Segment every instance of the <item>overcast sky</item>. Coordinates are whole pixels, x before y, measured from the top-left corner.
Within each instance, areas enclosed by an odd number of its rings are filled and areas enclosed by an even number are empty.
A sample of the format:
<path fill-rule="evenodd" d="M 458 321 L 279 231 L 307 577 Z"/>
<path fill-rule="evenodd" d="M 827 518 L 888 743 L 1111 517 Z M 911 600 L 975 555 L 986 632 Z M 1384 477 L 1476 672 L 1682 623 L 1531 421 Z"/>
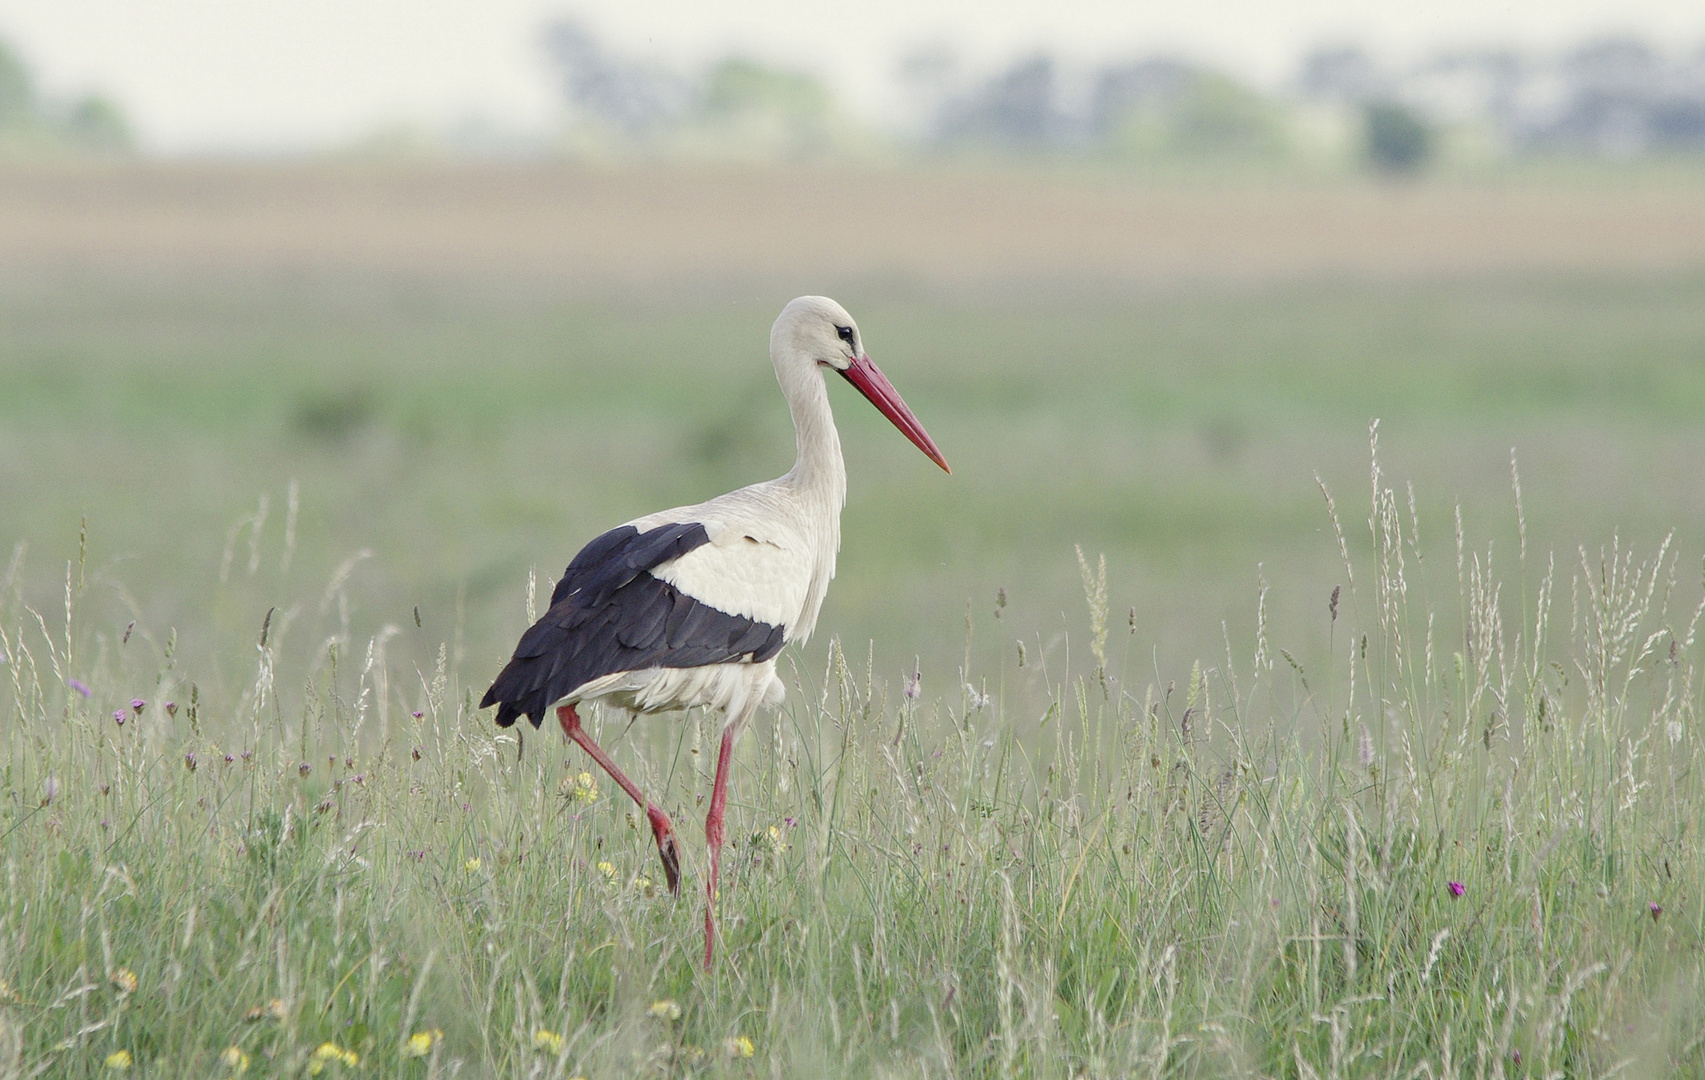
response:
<path fill-rule="evenodd" d="M 570 5 L 550 0 L 0 0 L 0 34 L 18 48 L 52 94 L 104 91 L 124 106 L 148 148 L 159 152 L 280 151 L 346 142 L 391 124 L 440 128 L 473 118 L 502 129 L 541 130 L 553 118 L 553 95 L 537 46 L 537 29 L 552 17 L 572 14 L 623 54 L 650 54 L 690 66 L 733 51 L 812 71 L 835 89 L 851 109 L 877 118 L 893 108 L 893 74 L 899 56 L 924 44 L 947 44 L 974 67 L 991 67 L 1040 48 L 1083 62 L 1169 50 L 1216 63 L 1271 86 L 1291 74 L 1301 53 L 1322 42 L 1357 41 L 1392 59 L 1410 58 L 1440 46 L 1510 44 L 1548 50 L 1606 31 L 1639 33 L 1663 47 L 1691 51 L 1705 45 L 1705 2 L 1697 0 L 1437 0 L 1408 4 L 1322 0 L 1196 0 L 1192 3 L 1080 0 L 1016 3 L 1005 0 L 865 0 L 830 4 L 803 0 L 751 0 L 723 6 L 698 0 L 638 0 Z"/>

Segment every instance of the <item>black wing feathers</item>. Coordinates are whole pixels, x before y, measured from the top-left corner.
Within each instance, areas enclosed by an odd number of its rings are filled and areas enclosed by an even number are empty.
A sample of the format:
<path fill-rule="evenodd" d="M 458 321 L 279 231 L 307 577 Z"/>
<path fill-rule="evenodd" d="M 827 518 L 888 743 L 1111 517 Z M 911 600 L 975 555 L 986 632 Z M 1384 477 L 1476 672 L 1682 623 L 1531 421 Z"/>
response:
<path fill-rule="evenodd" d="M 617 672 L 659 667 L 680 668 L 743 660 L 765 661 L 780 652 L 786 629 L 723 612 L 650 575 L 649 570 L 709 542 L 701 523 L 663 525 L 643 533 L 626 525 L 595 538 L 575 556 L 554 589 L 550 609 L 521 638 L 514 655 L 485 695 L 481 708 L 498 705 L 497 725 L 507 727 L 523 714 L 538 728 L 549 706 L 594 679 Z"/>

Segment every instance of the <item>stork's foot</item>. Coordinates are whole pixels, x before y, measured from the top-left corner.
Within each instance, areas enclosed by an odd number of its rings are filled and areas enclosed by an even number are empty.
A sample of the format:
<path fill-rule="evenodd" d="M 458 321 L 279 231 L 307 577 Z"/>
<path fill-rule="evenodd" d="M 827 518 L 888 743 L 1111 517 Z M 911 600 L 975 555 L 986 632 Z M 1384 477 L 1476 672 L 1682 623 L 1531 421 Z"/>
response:
<path fill-rule="evenodd" d="M 678 848 L 669 819 L 660 808 L 648 804 L 646 810 L 657 844 L 664 871 L 668 891 L 673 895 L 679 895 L 679 870 L 680 860 Z"/>

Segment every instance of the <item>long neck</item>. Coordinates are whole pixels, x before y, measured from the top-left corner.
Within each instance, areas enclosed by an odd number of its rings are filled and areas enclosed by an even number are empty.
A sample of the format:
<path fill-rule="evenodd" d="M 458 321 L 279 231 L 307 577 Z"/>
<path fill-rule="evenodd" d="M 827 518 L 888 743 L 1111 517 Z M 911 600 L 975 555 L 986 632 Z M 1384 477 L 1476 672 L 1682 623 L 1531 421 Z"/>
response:
<path fill-rule="evenodd" d="M 838 433 L 834 423 L 823 378 L 814 366 L 801 365 L 783 385 L 796 433 L 797 459 L 787 478 L 800 493 L 836 515 L 845 504 L 846 488 L 845 470 Z"/>

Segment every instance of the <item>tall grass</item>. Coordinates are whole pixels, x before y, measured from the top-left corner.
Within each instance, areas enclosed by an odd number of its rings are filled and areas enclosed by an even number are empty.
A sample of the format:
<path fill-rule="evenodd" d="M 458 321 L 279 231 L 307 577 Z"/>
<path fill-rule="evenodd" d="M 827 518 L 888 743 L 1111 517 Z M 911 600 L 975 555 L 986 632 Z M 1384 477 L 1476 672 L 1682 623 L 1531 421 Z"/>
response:
<path fill-rule="evenodd" d="M 890 684 L 836 643 L 787 657 L 794 691 L 772 725 L 751 730 L 738 753 L 718 965 L 700 971 L 700 848 L 689 842 L 683 897 L 662 895 L 652 843 L 619 793 L 549 731 L 520 741 L 471 708 L 490 672 L 469 668 L 455 634 L 395 659 L 423 627 L 353 629 L 338 581 L 278 604 L 259 633 L 229 634 L 222 655 L 191 664 L 164 629 L 129 624 L 121 604 L 93 602 L 87 551 L 69 560 L 63 613 L 26 605 L 15 556 L 0 598 L 5 804 L 0 824 L 0 1076 L 82 1077 L 125 1066 L 140 1076 L 389 1076 L 1090 1076 L 1483 1077 L 1705 1074 L 1699 847 L 1697 590 L 1675 547 L 1539 555 L 1522 525 L 1510 556 L 1458 533 L 1454 568 L 1426 564 L 1412 494 L 1389 486 L 1374 456 L 1366 534 L 1321 487 L 1344 567 L 1342 587 L 1319 601 L 1333 643 L 1324 668 L 1308 670 L 1266 630 L 1170 678 L 1119 662 L 1105 572 L 1082 558 L 1089 624 L 1070 641 L 1020 643 L 1000 671 L 931 671 Z M 597 731 L 691 838 L 708 792 L 715 719 L 692 715 Z"/>

